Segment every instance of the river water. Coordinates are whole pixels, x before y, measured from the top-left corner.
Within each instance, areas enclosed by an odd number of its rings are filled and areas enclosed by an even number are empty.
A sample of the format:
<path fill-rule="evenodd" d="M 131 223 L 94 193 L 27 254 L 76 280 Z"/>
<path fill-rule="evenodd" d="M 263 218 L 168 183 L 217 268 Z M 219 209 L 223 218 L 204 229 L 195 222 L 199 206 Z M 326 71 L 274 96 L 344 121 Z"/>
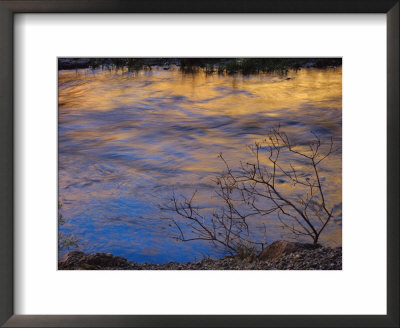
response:
<path fill-rule="evenodd" d="M 177 232 L 164 218 L 167 214 L 159 208 L 174 192 L 186 195 L 198 190 L 198 205 L 207 211 L 219 205 L 219 199 L 214 195 L 215 183 L 211 180 L 225 168 L 218 155 L 221 151 L 226 160 L 234 165 L 250 157 L 247 146 L 264 137 L 268 129 L 279 126 L 297 143 L 311 138 L 310 130 L 316 132 L 323 140 L 332 137 L 338 150 L 325 161 L 322 174 L 328 201 L 335 206 L 335 216 L 321 237 L 322 243 L 334 246 L 341 245 L 342 217 L 341 212 L 342 68 L 320 70 L 312 68 L 290 71 L 285 77 L 274 74 L 263 74 L 247 76 L 209 75 L 203 73 L 183 74 L 177 68 L 168 70 L 160 68 L 149 71 L 130 72 L 122 70 L 59 70 L 59 198 L 65 223 L 58 228 L 65 235 L 73 234 L 78 240 L 81 251 L 112 253 L 137 262 L 164 263 L 171 261 L 183 262 L 200 259 L 204 256 L 222 256 L 207 242 L 180 242 L 171 237 Z M 269 242 L 280 238 L 282 231 L 272 216 L 265 236 Z M 62 248 L 60 255 L 68 250 Z"/>

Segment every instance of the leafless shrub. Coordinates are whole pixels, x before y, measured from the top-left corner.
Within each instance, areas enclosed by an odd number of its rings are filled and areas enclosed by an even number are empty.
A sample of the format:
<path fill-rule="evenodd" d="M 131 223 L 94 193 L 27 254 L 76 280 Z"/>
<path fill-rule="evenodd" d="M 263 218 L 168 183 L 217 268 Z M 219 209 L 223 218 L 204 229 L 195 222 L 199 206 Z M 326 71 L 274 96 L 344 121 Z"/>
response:
<path fill-rule="evenodd" d="M 58 248 L 59 250 L 73 248 L 79 248 L 79 239 L 75 238 L 74 235 L 70 234 L 65 234 L 60 231 L 58 231 Z M 58 223 L 59 227 L 58 227 L 60 230 L 60 226 L 64 225 L 66 222 L 62 214 L 62 202 L 58 202 Z"/>
<path fill-rule="evenodd" d="M 221 153 L 219 156 L 225 165 L 225 171 L 214 180 L 217 186 L 216 193 L 223 202 L 223 207 L 215 210 L 211 215 L 202 213 L 194 204 L 196 192 L 189 198 L 178 197 L 174 194 L 168 205 L 162 208 L 175 214 L 180 218 L 172 217 L 167 218 L 176 226 L 177 234 L 175 238 L 184 242 L 196 240 L 210 241 L 217 246 L 221 246 L 230 253 L 235 254 L 251 251 L 252 254 L 258 248 L 264 248 L 265 242 L 256 241 L 248 223 L 249 218 L 268 218 L 275 217 L 289 234 L 294 238 L 307 237 L 316 245 L 321 234 L 332 219 L 334 206 L 327 201 L 320 172 L 321 163 L 335 151 L 333 139 L 326 143 L 322 143 L 320 138 L 313 132 L 314 140 L 305 145 L 294 145 L 279 127 L 270 131 L 265 139 L 249 147 L 253 156 L 253 160 L 248 162 L 242 162 L 237 170 L 232 169 Z M 267 228 L 264 222 L 264 237 Z"/>

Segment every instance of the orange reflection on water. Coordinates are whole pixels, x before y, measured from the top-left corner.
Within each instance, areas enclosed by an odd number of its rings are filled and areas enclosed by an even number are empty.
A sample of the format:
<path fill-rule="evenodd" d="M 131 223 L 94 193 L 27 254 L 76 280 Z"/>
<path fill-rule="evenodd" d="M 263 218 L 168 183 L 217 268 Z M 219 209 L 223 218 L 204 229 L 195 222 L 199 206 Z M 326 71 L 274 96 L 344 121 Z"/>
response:
<path fill-rule="evenodd" d="M 209 209 L 218 204 L 218 199 L 211 196 L 214 186 L 212 179 L 224 168 L 217 156 L 221 151 L 232 166 L 249 158 L 247 146 L 264 137 L 267 130 L 278 125 L 297 143 L 310 139 L 312 129 L 325 140 L 332 136 L 340 150 L 324 163 L 323 176 L 327 182 L 326 191 L 332 204 L 341 204 L 341 162 L 342 70 L 338 69 L 305 69 L 282 76 L 271 74 L 244 76 L 207 75 L 202 72 L 195 74 L 183 74 L 177 69 L 132 73 L 125 71 L 101 71 L 99 70 L 59 71 L 59 194 L 64 203 L 65 217 L 70 218 L 70 224 L 65 226 L 84 238 L 86 251 L 108 251 L 137 260 L 137 254 L 153 254 L 153 259 L 174 258 L 170 252 L 193 252 L 189 245 L 181 246 L 166 238 L 163 223 L 157 221 L 161 215 L 157 205 L 169 196 L 173 189 L 188 193 L 195 189 L 199 190 L 199 203 Z M 341 244 L 341 212 L 339 212 L 324 240 L 331 244 Z"/>

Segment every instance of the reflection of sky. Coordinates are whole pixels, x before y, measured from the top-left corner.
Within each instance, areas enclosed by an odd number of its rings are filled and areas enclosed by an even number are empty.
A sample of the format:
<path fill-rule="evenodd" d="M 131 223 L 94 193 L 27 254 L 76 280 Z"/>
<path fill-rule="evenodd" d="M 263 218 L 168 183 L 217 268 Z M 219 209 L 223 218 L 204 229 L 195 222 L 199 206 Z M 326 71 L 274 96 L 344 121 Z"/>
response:
<path fill-rule="evenodd" d="M 80 70 L 59 72 L 59 193 L 63 206 L 63 216 L 68 222 L 59 229 L 79 237 L 82 250 L 89 252 L 110 252 L 138 262 L 154 262 L 183 261 L 203 258 L 201 254 L 213 254 L 210 246 L 203 243 L 179 243 L 168 237 L 172 232 L 166 221 L 158 218 L 166 215 L 157 208 L 174 189 L 183 193 L 199 190 L 199 204 L 210 208 L 218 204 L 218 199 L 212 196 L 213 184 L 211 179 L 224 168 L 217 156 L 220 151 L 231 164 L 248 158 L 247 146 L 262 138 L 267 130 L 280 124 L 283 129 L 299 141 L 309 139 L 311 129 L 323 138 L 333 136 L 336 143 L 341 147 L 341 69 L 329 70 L 303 69 L 296 73 L 291 71 L 288 76 L 262 75 L 249 77 L 196 74 L 183 75 L 177 70 L 156 70 L 134 74 L 125 72 Z M 341 148 L 339 153 L 327 160 L 321 173 L 330 183 L 326 187 L 331 203 L 341 203 Z M 336 219 L 321 241 L 336 245 L 341 243 L 341 215 L 339 206 Z M 280 238 L 279 229 L 272 227 L 267 238 L 271 240 Z"/>

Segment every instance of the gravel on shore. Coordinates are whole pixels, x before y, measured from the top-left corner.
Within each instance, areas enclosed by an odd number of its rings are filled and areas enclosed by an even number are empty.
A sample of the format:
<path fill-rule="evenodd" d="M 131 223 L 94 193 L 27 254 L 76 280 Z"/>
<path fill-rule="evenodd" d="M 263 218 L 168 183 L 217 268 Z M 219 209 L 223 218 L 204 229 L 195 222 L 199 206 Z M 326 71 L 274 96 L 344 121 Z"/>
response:
<path fill-rule="evenodd" d="M 59 269 L 62 270 L 342 270 L 342 247 L 333 248 L 321 247 L 313 249 L 301 249 L 289 254 L 283 255 L 277 258 L 266 260 L 252 259 L 246 259 L 242 260 L 237 257 L 229 256 L 218 259 L 205 259 L 194 262 L 177 263 L 173 262 L 162 264 L 136 263 L 129 261 L 124 258 L 107 253 L 86 254 L 79 251 L 72 251 L 63 256 L 59 262 Z"/>

